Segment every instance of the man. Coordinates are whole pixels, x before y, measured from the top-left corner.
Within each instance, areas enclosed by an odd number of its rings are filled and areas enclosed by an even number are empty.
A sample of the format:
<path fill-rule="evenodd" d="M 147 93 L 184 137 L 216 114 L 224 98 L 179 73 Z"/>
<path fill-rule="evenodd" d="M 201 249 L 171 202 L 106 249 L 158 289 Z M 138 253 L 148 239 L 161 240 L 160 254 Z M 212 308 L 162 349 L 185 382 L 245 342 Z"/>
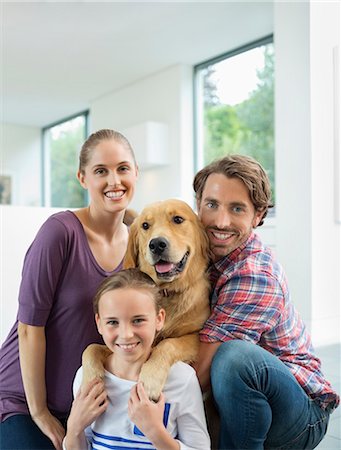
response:
<path fill-rule="evenodd" d="M 210 241 L 211 257 L 210 277 L 212 283 L 211 314 L 200 334 L 201 345 L 199 357 L 195 367 L 203 390 L 211 384 L 213 396 L 220 415 L 219 449 L 248 449 L 279 448 L 308 449 L 315 448 L 326 433 L 330 413 L 339 403 L 339 398 L 321 373 L 319 359 L 314 356 L 310 338 L 303 323 L 291 301 L 284 272 L 268 248 L 264 247 L 252 229 L 261 225 L 271 205 L 271 192 L 269 180 L 263 168 L 252 158 L 238 155 L 223 158 L 207 166 L 196 174 L 193 185 L 196 196 L 199 217 L 204 225 Z"/>

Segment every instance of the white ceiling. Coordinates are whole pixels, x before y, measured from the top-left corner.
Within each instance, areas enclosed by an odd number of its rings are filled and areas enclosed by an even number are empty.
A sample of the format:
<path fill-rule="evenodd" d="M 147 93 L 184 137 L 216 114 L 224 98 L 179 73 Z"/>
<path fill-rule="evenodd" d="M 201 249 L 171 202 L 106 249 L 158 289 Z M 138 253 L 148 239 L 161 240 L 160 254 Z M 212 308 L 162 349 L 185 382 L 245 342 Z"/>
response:
<path fill-rule="evenodd" d="M 59 1 L 23 2 L 6 1 L 1 3 L 2 44 L 1 51 L 2 74 L 1 93 L 1 120 L 6 123 L 40 126 L 47 125 L 88 108 L 91 101 L 158 71 L 179 63 L 194 65 L 254 40 L 273 33 L 273 1 L 259 2 L 101 2 L 63 2 Z"/>

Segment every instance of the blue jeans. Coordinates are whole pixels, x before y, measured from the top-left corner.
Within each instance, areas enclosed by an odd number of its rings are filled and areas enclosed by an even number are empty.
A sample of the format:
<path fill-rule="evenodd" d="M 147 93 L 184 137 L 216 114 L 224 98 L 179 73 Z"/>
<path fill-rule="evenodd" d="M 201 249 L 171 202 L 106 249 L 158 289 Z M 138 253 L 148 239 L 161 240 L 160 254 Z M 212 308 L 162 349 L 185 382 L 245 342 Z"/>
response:
<path fill-rule="evenodd" d="M 45 435 L 41 431 L 29 415 L 22 414 L 20 415 L 15 415 L 8 418 L 3 422 L 0 423 L 0 450 L 53 450 L 54 448 L 51 440 Z M 61 421 L 64 427 L 66 426 L 66 419 L 62 419 Z"/>
<path fill-rule="evenodd" d="M 329 412 L 323 410 L 309 398 L 286 366 L 275 356 L 255 344 L 240 340 L 232 340 L 224 343 L 220 346 L 213 359 L 211 369 L 211 382 L 213 396 L 219 412 L 220 420 L 219 449 L 223 450 L 238 449 L 314 449 L 326 434 L 329 417 Z"/>

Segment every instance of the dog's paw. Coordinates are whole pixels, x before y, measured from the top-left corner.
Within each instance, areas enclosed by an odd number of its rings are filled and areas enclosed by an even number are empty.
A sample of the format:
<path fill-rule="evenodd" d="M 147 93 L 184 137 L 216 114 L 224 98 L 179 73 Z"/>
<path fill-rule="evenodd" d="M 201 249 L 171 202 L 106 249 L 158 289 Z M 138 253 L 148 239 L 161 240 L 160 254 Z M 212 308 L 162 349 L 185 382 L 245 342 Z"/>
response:
<path fill-rule="evenodd" d="M 83 364 L 83 372 L 82 383 L 84 386 L 88 384 L 92 381 L 96 379 L 104 380 L 103 379 L 104 377 L 104 373 L 103 366 L 99 367 L 95 367 Z"/>
<path fill-rule="evenodd" d="M 104 379 L 104 364 L 105 360 L 112 352 L 104 345 L 94 344 L 90 344 L 84 351 L 82 357 L 83 376 L 82 383 L 84 385 L 95 379 Z"/>
<path fill-rule="evenodd" d="M 145 390 L 150 400 L 157 402 L 159 399 L 161 393 L 166 381 L 168 374 L 168 370 L 163 369 L 159 367 L 155 367 L 154 365 L 147 361 L 142 367 L 140 374 L 139 379 L 143 384 Z"/>

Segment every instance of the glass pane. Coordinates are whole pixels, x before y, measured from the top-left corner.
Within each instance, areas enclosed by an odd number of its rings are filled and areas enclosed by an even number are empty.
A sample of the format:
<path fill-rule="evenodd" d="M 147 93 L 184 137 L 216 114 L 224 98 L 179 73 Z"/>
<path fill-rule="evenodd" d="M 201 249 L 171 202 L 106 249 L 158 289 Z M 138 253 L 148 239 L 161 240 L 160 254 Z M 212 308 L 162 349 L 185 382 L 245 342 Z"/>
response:
<path fill-rule="evenodd" d="M 85 191 L 80 185 L 76 177 L 78 169 L 78 158 L 80 149 L 84 140 L 85 134 L 86 120 L 84 115 L 57 125 L 49 129 L 45 133 L 45 153 L 46 163 L 45 167 L 46 194 L 47 206 L 60 207 L 80 207 L 86 205 Z"/>
<path fill-rule="evenodd" d="M 274 45 L 270 43 L 233 56 L 211 65 L 200 71 L 198 81 L 199 85 L 198 138 L 199 147 L 198 162 L 199 168 L 215 159 L 228 154 L 234 153 L 250 155 L 260 162 L 267 171 L 273 187 L 275 182 L 274 163 Z"/>

